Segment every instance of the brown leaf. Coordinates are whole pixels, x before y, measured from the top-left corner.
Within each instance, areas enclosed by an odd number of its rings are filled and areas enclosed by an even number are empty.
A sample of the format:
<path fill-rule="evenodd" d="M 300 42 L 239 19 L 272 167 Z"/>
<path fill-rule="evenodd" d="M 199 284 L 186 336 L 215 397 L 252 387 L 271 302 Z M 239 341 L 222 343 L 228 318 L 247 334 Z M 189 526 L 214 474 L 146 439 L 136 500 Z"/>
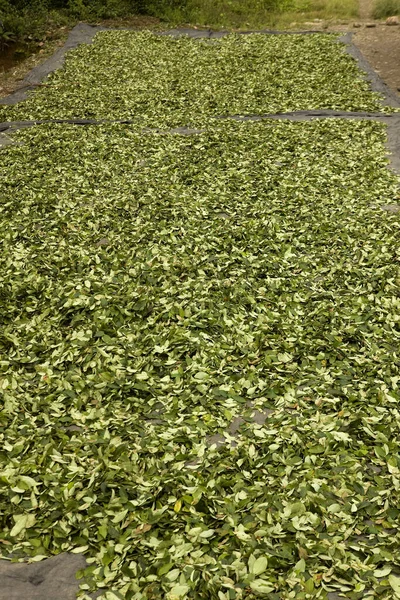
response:
<path fill-rule="evenodd" d="M 302 559 L 306 560 L 308 558 L 308 554 L 306 549 L 305 549 L 300 546 L 299 545 L 298 550 L 299 558 Z"/>
<path fill-rule="evenodd" d="M 153 525 L 144 523 L 144 524 L 139 525 L 134 531 L 135 534 L 143 534 L 149 531 L 152 527 L 152 526 Z"/>

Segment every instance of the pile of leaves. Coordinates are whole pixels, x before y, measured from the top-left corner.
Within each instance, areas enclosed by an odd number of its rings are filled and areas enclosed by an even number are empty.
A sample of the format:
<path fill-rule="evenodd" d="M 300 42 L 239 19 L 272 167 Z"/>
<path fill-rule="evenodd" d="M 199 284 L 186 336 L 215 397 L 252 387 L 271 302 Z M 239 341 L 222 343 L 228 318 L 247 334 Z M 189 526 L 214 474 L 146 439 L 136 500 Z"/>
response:
<path fill-rule="evenodd" d="M 383 109 L 380 96 L 370 91 L 369 85 L 354 59 L 346 53 L 344 44 L 338 42 L 338 36 L 333 34 L 289 35 L 229 35 L 221 39 L 199 40 L 183 37 L 177 39 L 148 32 L 108 31 L 96 35 L 93 45 L 83 45 L 68 54 L 65 66 L 51 75 L 44 86 L 35 91 L 28 100 L 17 107 L 0 107 L 0 121 L 28 119 L 74 118 L 133 119 L 143 126 L 171 126 L 188 125 L 203 117 L 240 114 L 261 114 L 312 109 L 339 109 L 349 111 L 378 111 Z"/>
<path fill-rule="evenodd" d="M 382 211 L 381 206 L 398 202 L 398 180 L 387 168 L 384 125 L 372 122 L 335 120 L 301 123 L 270 121 L 252 123 L 203 121 L 203 134 L 188 136 L 144 132 L 131 126 L 43 126 L 19 132 L 16 145 L 1 150 L 0 182 L 0 297 L 2 326 L 0 340 L 0 386 L 2 397 L 0 448 L 2 555 L 38 559 L 64 551 L 84 552 L 89 559 L 81 594 L 104 587 L 106 599 L 146 600 L 151 598 L 211 600 L 337 598 L 337 592 L 352 600 L 400 597 L 399 508 L 400 504 L 399 361 L 400 222 L 398 214 Z"/>

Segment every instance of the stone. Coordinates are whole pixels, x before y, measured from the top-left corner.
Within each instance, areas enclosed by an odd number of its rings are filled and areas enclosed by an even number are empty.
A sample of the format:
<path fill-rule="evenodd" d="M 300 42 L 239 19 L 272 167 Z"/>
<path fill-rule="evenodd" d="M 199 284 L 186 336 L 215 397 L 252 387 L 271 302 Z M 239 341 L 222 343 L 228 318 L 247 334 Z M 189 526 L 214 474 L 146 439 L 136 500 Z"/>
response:
<path fill-rule="evenodd" d="M 362 27 L 361 23 L 353 23 L 353 28 L 360 28 Z"/>
<path fill-rule="evenodd" d="M 5 146 L 3 147 L 14 144 L 14 141 L 6 135 L 4 134 L 0 134 L 0 147 Z"/>
<path fill-rule="evenodd" d="M 172 134 L 185 135 L 194 135 L 202 133 L 203 133 L 207 130 L 202 130 L 194 129 L 187 127 L 179 127 L 172 129 L 168 132 Z"/>
<path fill-rule="evenodd" d="M 382 210 L 393 213 L 398 213 L 400 210 L 400 205 L 396 204 L 388 204 L 386 205 L 382 205 L 381 208 Z"/>
<path fill-rule="evenodd" d="M 385 25 L 393 26 L 400 25 L 400 20 L 398 16 L 390 16 L 392 17 L 388 17 L 385 23 L 387 24 Z"/>
<path fill-rule="evenodd" d="M 376 27 L 376 24 L 375 23 L 368 23 L 364 26 L 368 28 L 372 28 Z"/>
<path fill-rule="evenodd" d="M 96 242 L 95 246 L 99 247 L 104 246 L 108 246 L 109 244 L 110 243 L 108 238 L 103 238 Z"/>

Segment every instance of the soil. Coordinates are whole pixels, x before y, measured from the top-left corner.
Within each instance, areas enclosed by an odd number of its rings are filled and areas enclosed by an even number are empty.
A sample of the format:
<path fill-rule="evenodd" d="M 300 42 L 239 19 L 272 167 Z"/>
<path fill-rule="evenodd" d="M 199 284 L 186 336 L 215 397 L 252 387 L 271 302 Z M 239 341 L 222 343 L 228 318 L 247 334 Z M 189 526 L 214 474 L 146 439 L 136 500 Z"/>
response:
<path fill-rule="evenodd" d="M 378 21 L 374 21 L 371 17 L 374 1 L 372 0 L 359 0 L 360 28 L 354 29 L 356 32 L 353 37 L 353 41 L 373 68 L 389 87 L 399 95 L 400 89 L 400 25 L 389 26 Z M 367 25 L 376 25 L 373 27 L 367 27 Z"/>
<path fill-rule="evenodd" d="M 390 88 L 400 96 L 400 26 L 388 26 L 379 24 L 374 28 L 367 28 L 359 29 L 353 37 L 353 41 L 370 64 Z"/>
<path fill-rule="evenodd" d="M 7 71 L 14 67 L 16 65 L 24 60 L 35 52 L 35 49 L 28 44 L 12 42 L 8 44 L 5 44 L 0 53 L 0 73 Z"/>
<path fill-rule="evenodd" d="M 59 31 L 58 39 L 44 42 L 41 46 L 37 45 L 34 50 L 28 57 L 22 56 L 16 51 L 16 47 L 12 45 L 4 48 L 0 53 L 0 98 L 9 94 L 17 90 L 25 77 L 34 67 L 43 62 L 65 43 L 69 32 L 66 27 Z"/>

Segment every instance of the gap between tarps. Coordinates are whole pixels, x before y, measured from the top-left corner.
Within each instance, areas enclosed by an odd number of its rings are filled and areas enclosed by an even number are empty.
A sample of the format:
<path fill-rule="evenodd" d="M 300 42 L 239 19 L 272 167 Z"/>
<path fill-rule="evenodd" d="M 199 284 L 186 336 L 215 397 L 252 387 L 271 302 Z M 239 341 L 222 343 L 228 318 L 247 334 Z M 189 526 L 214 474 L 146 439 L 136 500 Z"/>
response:
<path fill-rule="evenodd" d="M 262 115 L 249 115 L 215 116 L 209 118 L 219 120 L 251 121 L 274 120 L 285 120 L 301 122 L 323 119 L 373 120 L 386 123 L 388 127 L 387 141 L 386 145 L 391 169 L 400 175 L 400 113 L 390 114 L 336 111 L 332 110 L 311 110 L 309 111 L 300 111 Z M 51 119 L 47 120 L 0 122 L 0 148 L 19 143 L 13 141 L 5 132 L 10 133 L 22 129 L 47 124 L 65 124 L 81 126 L 116 124 L 137 124 L 137 120 L 121 119 L 114 120 L 78 119 Z M 178 127 L 166 130 L 147 128 L 142 129 L 142 133 L 164 135 L 172 134 L 179 135 L 197 135 L 205 132 L 205 130 L 186 127 Z"/>
<path fill-rule="evenodd" d="M 338 118 L 358 120 L 367 119 L 369 120 L 388 121 L 400 120 L 400 114 L 396 113 L 388 114 L 376 112 L 350 111 L 345 111 L 326 109 L 313 109 L 311 110 L 290 111 L 280 113 L 240 115 L 212 115 L 204 118 L 223 120 L 228 119 L 242 121 L 255 121 L 271 119 L 298 121 L 305 121 L 314 119 L 331 118 Z M 88 119 L 84 118 L 58 119 L 42 119 L 4 122 L 0 122 L 0 132 L 11 130 L 16 130 L 43 124 L 62 124 L 85 125 L 120 124 L 138 124 L 138 119 Z M 158 128 L 144 128 L 143 131 L 150 131 L 170 133 L 182 133 L 182 134 L 203 132 L 205 130 L 198 130 L 185 126 L 166 130 L 162 130 Z"/>

